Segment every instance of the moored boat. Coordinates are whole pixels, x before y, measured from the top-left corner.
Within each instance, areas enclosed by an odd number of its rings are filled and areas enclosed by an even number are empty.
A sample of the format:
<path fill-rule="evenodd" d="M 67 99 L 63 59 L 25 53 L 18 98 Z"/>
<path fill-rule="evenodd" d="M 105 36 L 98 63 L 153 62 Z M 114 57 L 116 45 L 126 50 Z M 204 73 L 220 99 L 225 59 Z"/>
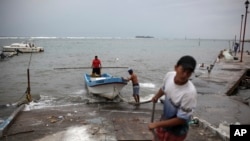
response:
<path fill-rule="evenodd" d="M 92 95 L 97 95 L 101 97 L 103 97 L 109 99 L 114 99 L 120 92 L 125 85 L 127 85 L 127 81 L 124 80 L 120 77 L 115 77 L 107 73 L 104 73 L 100 75 L 102 76 L 93 76 L 88 74 L 84 74 L 84 79 L 89 93 L 94 94 Z"/>
<path fill-rule="evenodd" d="M 18 51 L 24 53 L 31 53 L 40 52 L 44 52 L 44 48 L 42 47 L 38 47 L 33 44 L 29 43 L 14 43 L 9 46 L 3 46 L 3 52 L 14 52 Z"/>
<path fill-rule="evenodd" d="M 0 51 L 0 58 L 3 59 L 7 57 L 11 57 L 15 55 L 19 55 L 18 54 L 16 51 L 12 52 L 4 52 Z"/>

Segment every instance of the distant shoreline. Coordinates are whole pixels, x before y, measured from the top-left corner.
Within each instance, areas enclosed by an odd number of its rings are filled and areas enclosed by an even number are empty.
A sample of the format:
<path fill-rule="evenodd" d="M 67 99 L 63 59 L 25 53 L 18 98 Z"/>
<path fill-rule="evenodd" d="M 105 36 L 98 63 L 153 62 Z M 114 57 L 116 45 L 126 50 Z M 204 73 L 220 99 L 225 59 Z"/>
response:
<path fill-rule="evenodd" d="M 152 36 L 135 36 L 135 38 L 155 38 Z"/>
<path fill-rule="evenodd" d="M 142 36 L 126 37 L 51 37 L 47 36 L 49 37 L 35 36 L 22 36 L 24 37 L 20 36 L 15 36 L 17 37 L 11 36 L 0 36 L 0 39 L 23 39 L 27 40 L 27 39 L 31 40 L 38 39 L 130 39 L 145 38 L 158 39 L 175 40 L 201 40 L 199 41 L 206 40 L 223 41 L 233 41 L 236 39 L 212 39 L 206 38 L 208 39 L 204 38 L 158 38 L 151 36 Z M 250 39 L 246 39 L 245 42 L 250 42 Z"/>

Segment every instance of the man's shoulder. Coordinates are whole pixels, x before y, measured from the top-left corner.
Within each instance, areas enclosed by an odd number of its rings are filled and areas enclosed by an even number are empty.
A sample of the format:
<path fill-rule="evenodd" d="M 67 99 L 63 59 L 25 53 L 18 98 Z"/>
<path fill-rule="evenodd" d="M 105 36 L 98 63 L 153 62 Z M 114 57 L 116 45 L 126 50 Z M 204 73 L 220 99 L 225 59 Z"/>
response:
<path fill-rule="evenodd" d="M 167 72 L 164 77 L 166 79 L 172 77 L 176 75 L 176 72 L 174 71 L 169 71 L 171 72 Z"/>
<path fill-rule="evenodd" d="M 189 80 L 188 83 L 188 88 L 193 91 L 196 91 L 196 88 L 192 81 Z"/>
<path fill-rule="evenodd" d="M 137 76 L 134 72 L 132 75 L 133 78 L 137 78 Z"/>

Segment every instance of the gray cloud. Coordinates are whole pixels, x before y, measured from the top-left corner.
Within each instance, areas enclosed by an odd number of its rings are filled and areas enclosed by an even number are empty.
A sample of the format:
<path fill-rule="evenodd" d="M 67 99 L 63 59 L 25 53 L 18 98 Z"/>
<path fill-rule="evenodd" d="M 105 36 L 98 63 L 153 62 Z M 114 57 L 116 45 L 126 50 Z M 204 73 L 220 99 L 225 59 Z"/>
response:
<path fill-rule="evenodd" d="M 239 36 L 241 14 L 245 13 L 244 0 L 172 0 L 99 0 L 2 0 L 0 3 L 0 17 L 1 21 L 0 28 L 0 36 L 55 36 L 59 37 L 72 36 L 125 37 L 133 37 L 137 35 L 149 35 L 162 38 L 182 38 L 186 37 L 191 38 L 234 38 L 235 35 Z M 245 37 L 249 38 L 249 31 Z"/>

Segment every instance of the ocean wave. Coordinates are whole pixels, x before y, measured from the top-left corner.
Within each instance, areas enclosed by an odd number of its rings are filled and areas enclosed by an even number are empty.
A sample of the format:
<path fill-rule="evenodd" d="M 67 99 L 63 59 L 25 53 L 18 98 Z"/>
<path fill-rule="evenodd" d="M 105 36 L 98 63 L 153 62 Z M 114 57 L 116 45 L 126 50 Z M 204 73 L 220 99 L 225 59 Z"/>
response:
<path fill-rule="evenodd" d="M 140 83 L 140 87 L 149 88 L 155 88 L 155 84 L 151 83 Z"/>

